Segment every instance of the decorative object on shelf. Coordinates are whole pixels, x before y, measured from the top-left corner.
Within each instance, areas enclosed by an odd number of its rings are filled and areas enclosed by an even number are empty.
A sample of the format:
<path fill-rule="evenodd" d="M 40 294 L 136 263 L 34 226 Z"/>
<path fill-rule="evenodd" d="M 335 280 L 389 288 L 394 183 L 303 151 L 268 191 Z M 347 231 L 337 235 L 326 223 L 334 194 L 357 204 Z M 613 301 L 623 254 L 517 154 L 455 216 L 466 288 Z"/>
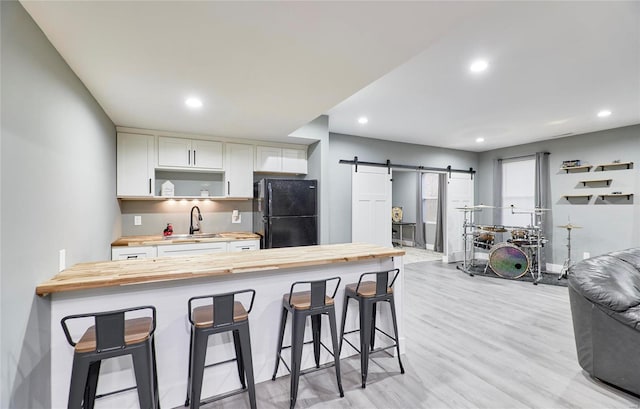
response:
<path fill-rule="evenodd" d="M 173 197 L 175 192 L 173 183 L 168 180 L 161 184 L 161 196 Z"/>
<path fill-rule="evenodd" d="M 576 167 L 581 166 L 581 161 L 579 160 L 566 160 L 562 162 L 562 166 L 563 168 Z"/>
<path fill-rule="evenodd" d="M 398 223 L 402 222 L 403 214 L 402 207 L 393 207 L 392 210 L 392 220 L 393 222 Z"/>
<path fill-rule="evenodd" d="M 167 223 L 167 227 L 164 229 L 163 234 L 165 236 L 171 236 L 173 233 L 173 228 L 171 223 Z"/>
<path fill-rule="evenodd" d="M 208 197 L 209 195 L 208 184 L 203 184 L 201 189 L 200 192 L 200 196 L 203 197 Z"/>

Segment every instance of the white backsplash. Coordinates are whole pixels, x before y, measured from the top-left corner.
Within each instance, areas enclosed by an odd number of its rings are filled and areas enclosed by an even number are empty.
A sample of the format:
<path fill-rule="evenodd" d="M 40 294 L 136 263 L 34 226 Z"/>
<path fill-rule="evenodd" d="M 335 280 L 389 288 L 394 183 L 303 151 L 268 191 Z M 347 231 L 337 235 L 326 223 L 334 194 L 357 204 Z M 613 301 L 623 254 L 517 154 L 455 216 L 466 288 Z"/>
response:
<path fill-rule="evenodd" d="M 122 217 L 122 236 L 145 235 L 161 234 L 165 228 L 167 223 L 172 223 L 174 234 L 188 233 L 190 222 L 190 211 L 193 206 L 198 206 L 202 212 L 201 232 L 211 233 L 241 231 L 252 232 L 252 201 L 215 201 L 205 199 L 201 200 L 177 200 L 155 201 L 121 201 L 120 206 Z M 232 223 L 233 210 L 238 210 L 241 217 L 241 223 Z M 142 225 L 134 226 L 134 216 L 141 216 Z"/>

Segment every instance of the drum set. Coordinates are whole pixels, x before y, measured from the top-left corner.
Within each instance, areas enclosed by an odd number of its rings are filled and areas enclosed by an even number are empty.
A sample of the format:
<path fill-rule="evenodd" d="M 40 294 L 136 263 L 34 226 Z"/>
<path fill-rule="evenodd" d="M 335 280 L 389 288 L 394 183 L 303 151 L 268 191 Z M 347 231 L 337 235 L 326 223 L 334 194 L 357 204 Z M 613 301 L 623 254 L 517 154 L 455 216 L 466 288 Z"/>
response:
<path fill-rule="evenodd" d="M 483 225 L 474 223 L 473 218 L 474 213 L 487 209 L 493 209 L 497 207 L 480 205 L 478 206 L 458 208 L 464 211 L 463 235 L 464 253 L 462 265 L 456 267 L 472 276 L 484 268 L 484 275 L 489 269 L 499 277 L 511 279 L 519 279 L 529 272 L 535 285 L 542 279 L 541 262 L 542 250 L 547 241 L 543 235 L 541 217 L 547 209 L 538 208 L 527 210 L 517 210 L 512 205 L 511 210 L 513 214 L 530 214 L 532 223 L 525 226 Z M 483 266 L 477 263 L 476 250 L 488 251 L 488 262 Z"/>

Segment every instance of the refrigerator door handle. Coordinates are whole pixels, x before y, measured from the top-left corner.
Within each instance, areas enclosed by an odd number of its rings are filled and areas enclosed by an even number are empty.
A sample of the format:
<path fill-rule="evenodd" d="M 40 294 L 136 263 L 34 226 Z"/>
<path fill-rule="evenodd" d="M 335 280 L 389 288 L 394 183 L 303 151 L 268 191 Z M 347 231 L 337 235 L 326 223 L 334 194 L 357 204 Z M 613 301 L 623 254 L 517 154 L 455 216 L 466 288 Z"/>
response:
<path fill-rule="evenodd" d="M 271 183 L 268 183 L 267 190 L 268 188 L 268 201 L 267 206 L 268 206 L 267 210 L 268 212 L 268 216 L 273 216 L 272 205 L 272 187 Z"/>
<path fill-rule="evenodd" d="M 268 234 L 267 241 L 265 244 L 265 248 L 271 248 L 272 244 L 272 234 L 273 230 L 272 226 L 272 222 L 271 218 L 269 218 L 268 223 Z"/>

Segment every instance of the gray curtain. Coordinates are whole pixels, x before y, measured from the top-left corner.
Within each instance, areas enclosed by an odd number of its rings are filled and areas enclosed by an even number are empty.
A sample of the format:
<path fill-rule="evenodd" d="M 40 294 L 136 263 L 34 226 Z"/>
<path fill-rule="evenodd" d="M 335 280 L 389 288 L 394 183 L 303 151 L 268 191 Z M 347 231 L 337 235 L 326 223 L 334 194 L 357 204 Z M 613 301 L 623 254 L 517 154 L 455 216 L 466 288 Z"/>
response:
<path fill-rule="evenodd" d="M 503 160 L 501 159 L 497 159 L 494 161 L 493 176 L 493 206 L 497 207 L 493 211 L 493 221 L 487 223 L 492 223 L 495 225 L 502 225 L 502 211 L 501 207 L 503 206 L 502 190 L 503 176 L 502 164 Z"/>
<path fill-rule="evenodd" d="M 416 215 L 415 238 L 414 246 L 420 248 L 426 248 L 425 229 L 424 217 L 423 212 L 423 193 L 422 172 L 418 171 L 416 173 L 417 187 L 416 192 L 417 190 Z"/>
<path fill-rule="evenodd" d="M 439 175 L 438 182 L 438 196 L 437 207 L 436 228 L 434 246 L 434 251 L 439 252 L 444 252 L 444 222 L 445 224 L 444 216 L 445 196 L 447 180 L 446 177 L 447 175 L 443 173 Z"/>
<path fill-rule="evenodd" d="M 549 152 L 538 152 L 535 156 L 535 204 L 537 208 L 551 209 L 550 173 L 549 166 Z M 552 244 L 553 224 L 551 210 L 538 212 L 541 214 L 536 215 L 535 223 L 541 227 L 544 237 Z M 553 260 L 552 246 L 550 244 L 545 246 L 541 256 L 541 271 L 546 271 L 546 264 L 547 260 Z"/>

